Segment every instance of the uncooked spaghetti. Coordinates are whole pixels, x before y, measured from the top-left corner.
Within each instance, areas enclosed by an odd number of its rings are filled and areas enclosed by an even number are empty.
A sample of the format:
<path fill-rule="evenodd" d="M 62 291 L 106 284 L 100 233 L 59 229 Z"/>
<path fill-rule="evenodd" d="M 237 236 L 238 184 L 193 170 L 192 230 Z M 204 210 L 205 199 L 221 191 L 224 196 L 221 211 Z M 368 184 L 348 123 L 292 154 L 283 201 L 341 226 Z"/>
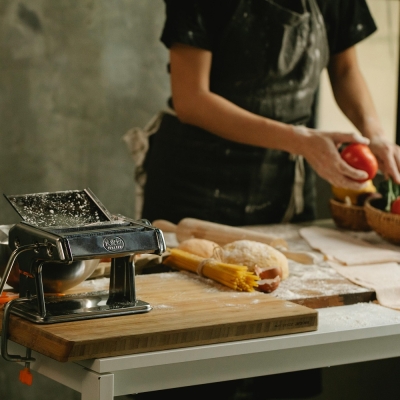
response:
<path fill-rule="evenodd" d="M 259 278 L 256 274 L 250 272 L 246 266 L 242 266 L 221 262 L 214 258 L 204 258 L 176 248 L 169 249 L 170 255 L 163 261 L 166 265 L 193 272 L 218 282 L 235 290 L 248 292 L 253 291 L 258 286 L 257 282 Z"/>

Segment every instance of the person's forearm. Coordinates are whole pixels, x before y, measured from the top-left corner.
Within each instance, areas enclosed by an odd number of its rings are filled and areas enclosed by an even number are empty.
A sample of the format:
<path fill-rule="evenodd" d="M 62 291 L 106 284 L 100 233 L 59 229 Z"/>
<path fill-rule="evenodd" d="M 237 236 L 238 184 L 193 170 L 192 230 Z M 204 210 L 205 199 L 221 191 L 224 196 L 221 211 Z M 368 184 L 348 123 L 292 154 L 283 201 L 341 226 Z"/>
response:
<path fill-rule="evenodd" d="M 172 96 L 174 107 L 178 117 L 182 122 L 199 127 L 219 136 L 236 142 L 265 148 L 281 150 L 304 156 L 305 158 L 320 176 L 339 187 L 347 187 L 357 189 L 361 186 L 357 181 L 365 178 L 365 172 L 353 168 L 343 161 L 339 155 L 337 148 L 341 143 L 352 142 L 367 142 L 365 138 L 355 133 L 331 132 L 323 132 L 303 127 L 299 127 L 277 121 L 249 112 L 217 94 L 210 91 L 210 73 L 213 54 L 209 51 L 185 45 L 176 44 L 171 47 L 170 56 Z"/>
<path fill-rule="evenodd" d="M 178 118 L 185 123 L 195 125 L 226 139 L 241 143 L 252 145 L 265 148 L 270 148 L 294 152 L 296 151 L 296 136 L 298 135 L 291 125 L 286 124 L 266 118 L 252 113 L 238 106 L 218 95 L 210 92 L 187 95 L 183 94 L 175 98 L 185 100 L 176 101 L 174 97 L 174 105 Z"/>
<path fill-rule="evenodd" d="M 369 90 L 366 82 L 359 68 L 354 47 L 338 55 L 333 56 L 328 69 L 334 96 L 339 107 L 346 116 L 362 134 L 372 140 L 375 136 L 384 136 L 384 132 Z"/>
<path fill-rule="evenodd" d="M 171 49 L 170 55 L 171 59 L 171 85 L 174 108 L 178 117 L 182 122 L 197 126 L 226 139 L 245 144 L 288 151 L 295 152 L 298 133 L 291 125 L 268 119 L 250 112 L 238 106 L 226 99 L 210 91 L 210 72 L 212 60 L 212 52 L 180 44 L 176 44 Z"/>
<path fill-rule="evenodd" d="M 267 148 L 283 150 L 290 153 L 304 156 L 317 173 L 331 182 L 337 182 L 337 186 L 346 187 L 360 184 L 354 181 L 349 181 L 345 176 L 354 176 L 354 179 L 364 179 L 364 177 L 355 176 L 355 170 L 350 171 L 348 165 L 341 160 L 334 143 L 339 144 L 363 139 L 361 136 L 352 133 L 322 132 L 303 127 L 286 124 L 255 115 L 212 93 L 206 93 L 199 95 L 194 95 L 189 99 L 176 107 L 178 115 L 182 122 L 198 126 L 221 137 L 241 143 Z M 335 169 L 339 170 L 342 175 L 338 175 Z M 355 191 L 359 188 L 354 187 Z"/>

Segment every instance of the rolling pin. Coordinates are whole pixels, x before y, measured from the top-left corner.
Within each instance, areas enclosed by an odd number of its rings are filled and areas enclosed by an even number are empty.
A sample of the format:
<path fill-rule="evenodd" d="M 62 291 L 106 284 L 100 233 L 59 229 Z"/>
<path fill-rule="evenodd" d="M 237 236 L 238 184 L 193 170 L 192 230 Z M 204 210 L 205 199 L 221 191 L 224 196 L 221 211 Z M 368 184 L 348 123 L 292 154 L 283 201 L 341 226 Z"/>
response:
<path fill-rule="evenodd" d="M 249 229 L 225 225 L 192 218 L 183 218 L 177 225 L 169 221 L 160 219 L 152 222 L 153 226 L 160 229 L 165 232 L 175 232 L 178 242 L 195 237 L 196 238 L 211 240 L 222 246 L 237 240 L 252 240 L 267 244 L 283 253 L 289 259 L 304 264 L 315 264 L 315 258 L 311 253 L 303 252 L 294 252 L 288 251 L 288 245 L 286 240 L 265 234 L 265 233 L 253 231 Z"/>

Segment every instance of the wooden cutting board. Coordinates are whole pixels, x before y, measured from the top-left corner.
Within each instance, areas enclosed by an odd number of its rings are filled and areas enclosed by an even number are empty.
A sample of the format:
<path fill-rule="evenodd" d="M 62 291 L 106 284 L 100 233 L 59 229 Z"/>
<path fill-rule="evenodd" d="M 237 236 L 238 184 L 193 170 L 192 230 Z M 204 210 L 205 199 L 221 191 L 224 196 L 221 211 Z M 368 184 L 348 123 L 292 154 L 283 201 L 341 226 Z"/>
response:
<path fill-rule="evenodd" d="M 14 341 L 61 362 L 155 351 L 257 338 L 317 330 L 318 311 L 258 292 L 244 293 L 234 291 L 186 272 L 170 272 L 166 273 L 136 276 L 137 298 L 151 304 L 153 309 L 148 313 L 61 323 L 47 325 L 35 324 L 13 315 L 10 319 L 9 338 Z"/>
<path fill-rule="evenodd" d="M 321 263 L 317 265 L 303 265 L 292 263 L 290 265 L 290 275 L 285 281 L 281 282 L 277 290 L 270 294 L 279 299 L 288 300 L 314 309 L 355 304 L 362 302 L 370 302 L 376 300 L 376 294 L 373 290 L 356 285 L 338 273 L 325 263 Z"/>
<path fill-rule="evenodd" d="M 288 278 L 280 283 L 279 288 L 270 294 L 272 296 L 282 300 L 286 300 L 315 309 L 322 308 L 355 304 L 362 302 L 370 302 L 376 300 L 376 294 L 374 290 L 362 287 L 353 283 L 338 273 L 326 263 L 320 262 L 314 265 L 308 265 L 296 263 L 289 260 L 289 267 L 290 273 Z M 163 272 L 170 271 L 169 267 L 157 264 L 141 270 L 141 273 Z"/>

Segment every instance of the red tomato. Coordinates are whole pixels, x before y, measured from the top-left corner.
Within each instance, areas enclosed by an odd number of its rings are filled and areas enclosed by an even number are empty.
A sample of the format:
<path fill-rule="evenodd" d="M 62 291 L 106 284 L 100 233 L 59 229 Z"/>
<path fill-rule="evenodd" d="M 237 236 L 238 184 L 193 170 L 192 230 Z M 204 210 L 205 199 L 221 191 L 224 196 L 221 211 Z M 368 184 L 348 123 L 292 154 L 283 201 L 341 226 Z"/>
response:
<path fill-rule="evenodd" d="M 391 213 L 398 214 L 400 214 L 400 196 L 399 196 L 392 202 L 391 207 Z"/>
<path fill-rule="evenodd" d="M 359 143 L 352 143 L 347 146 L 341 151 L 341 156 L 348 164 L 357 169 L 360 169 L 368 173 L 368 177 L 363 180 L 359 180 L 361 183 L 374 178 L 378 170 L 378 163 L 376 158 L 367 145 Z"/>

